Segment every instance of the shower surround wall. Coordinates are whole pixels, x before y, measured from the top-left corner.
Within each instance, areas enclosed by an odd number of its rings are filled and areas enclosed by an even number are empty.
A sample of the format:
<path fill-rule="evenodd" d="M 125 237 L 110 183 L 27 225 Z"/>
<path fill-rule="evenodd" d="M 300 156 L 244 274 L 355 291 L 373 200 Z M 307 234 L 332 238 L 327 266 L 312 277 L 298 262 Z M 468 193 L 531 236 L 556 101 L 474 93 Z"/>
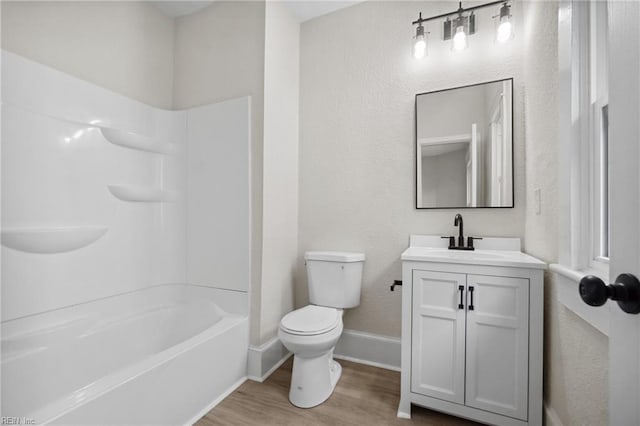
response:
<path fill-rule="evenodd" d="M 251 123 L 243 127 L 238 121 L 239 116 L 248 120 L 254 115 L 247 111 L 256 105 L 246 95 L 255 92 L 242 81 L 236 92 L 188 104 L 174 101 L 174 94 L 186 93 L 186 89 L 174 90 L 179 83 L 174 77 L 177 57 L 189 47 L 183 44 L 175 50 L 176 30 L 187 31 L 196 24 L 168 18 L 149 2 L 10 2 L 2 2 L 2 48 L 8 51 L 137 100 L 147 105 L 137 107 L 147 115 L 142 124 L 128 125 L 122 128 L 152 134 L 173 122 L 173 131 L 181 133 L 176 143 L 181 146 L 178 165 L 170 163 L 175 156 L 149 153 L 96 144 L 96 148 L 113 154 L 113 159 L 102 156 L 91 171 L 124 175 L 121 180 L 108 183 L 113 186 L 127 182 L 126 167 L 132 169 L 131 181 L 146 185 L 181 185 L 178 203 L 125 203 L 113 204 L 116 200 L 105 186 L 104 207 L 91 201 L 84 207 L 104 216 L 137 212 L 140 225 L 125 233 L 130 242 L 140 245 L 125 257 L 128 247 L 118 251 L 124 260 L 112 264 L 113 272 L 107 271 L 101 283 L 78 285 L 79 293 L 75 292 L 75 285 L 66 279 L 61 289 L 49 284 L 42 294 L 52 294 L 34 301 L 41 307 L 23 308 L 3 297 L 5 305 L 15 304 L 2 318 L 16 317 L 18 311 L 30 312 L 79 301 L 135 289 L 149 284 L 167 282 L 186 282 L 188 276 L 203 285 L 221 285 L 247 289 L 251 256 L 245 249 L 250 227 L 238 225 L 249 213 L 250 200 L 237 195 L 242 191 L 249 192 L 249 151 L 243 138 L 252 136 Z M 183 231 L 174 256 L 159 257 L 156 253 L 162 245 L 149 242 L 143 233 L 155 226 L 165 232 L 173 226 L 170 220 L 181 223 Z M 231 218 L 237 226 L 216 227 L 225 234 L 212 236 L 212 229 Z M 181 181 L 172 182 L 169 174 L 172 166 L 180 167 Z M 89 129 L 83 138 L 100 139 L 96 129 Z M 169 219 L 167 211 L 181 210 L 181 218 Z M 184 108 L 199 107 L 189 111 L 166 111 L 171 107 Z M 185 179 L 190 179 L 191 197 L 186 194 Z M 102 237 L 110 242 L 114 237 L 112 229 Z M 83 209 L 69 213 L 86 219 Z M 252 36 L 245 42 L 262 44 L 261 40 Z M 244 271 L 231 280 L 232 268 Z M 174 274 L 163 274 L 162 268 L 175 268 Z M 188 154 L 185 147 L 188 138 L 192 149 Z M 201 17 L 211 24 L 209 15 L 201 13 Z M 82 154 L 90 157 L 91 153 L 83 146 Z M 192 123 L 191 131 L 187 134 L 186 122 Z M 233 8 L 231 3 L 222 2 L 222 7 Z M 238 12 L 246 12 L 244 5 L 238 5 Z M 69 160 L 77 167 L 84 167 L 82 163 Z M 228 263 L 229 257 L 244 260 Z M 65 225 L 72 225 L 74 220 L 68 219 Z M 106 166 L 107 160 L 118 166 Z M 210 268 L 204 277 L 202 268 Z M 88 200 L 94 201 L 98 196 L 94 194 Z M 125 279 L 115 282 L 116 275 Z M 145 167 L 131 164 L 137 161 Z"/>
<path fill-rule="evenodd" d="M 284 2 L 246 1 L 216 1 L 201 12 L 175 19 L 174 106 L 178 108 L 193 108 L 206 103 L 217 102 L 247 94 L 251 97 L 251 343 L 257 347 L 275 349 L 276 354 L 267 370 L 280 360 L 283 348 L 275 336 L 281 318 L 293 308 L 293 285 L 296 267 L 300 262 L 298 255 L 298 144 L 299 24 Z"/>
<path fill-rule="evenodd" d="M 185 111 L 169 111 L 153 108 L 32 62 L 8 52 L 3 52 L 3 61 L 2 252 L 2 317 L 4 321 L 159 284 L 184 282 L 248 292 L 249 279 L 237 271 L 248 271 L 249 98 L 242 98 Z M 244 191 L 246 198 L 237 196 Z"/>
<path fill-rule="evenodd" d="M 187 110 L 187 153 L 186 157 L 187 201 L 186 233 L 187 237 L 187 265 L 186 274 L 188 283 L 239 291 L 248 292 L 250 284 L 250 194 L 249 187 L 250 113 L 251 105 L 250 98 L 243 97 Z"/>
<path fill-rule="evenodd" d="M 195 108 L 244 96 L 251 96 L 250 109 L 250 228 L 251 326 L 251 343 L 258 346 L 273 339 L 280 318 L 292 308 L 294 276 L 297 262 L 297 185 L 298 59 L 299 24 L 284 3 L 259 1 L 217 1 L 197 13 L 172 19 L 165 16 L 149 2 L 140 1 L 124 2 L 0 2 L 2 13 L 2 48 L 155 107 L 181 109 Z M 266 113 L 269 102 L 278 106 Z M 225 215 L 227 209 L 216 210 L 216 215 Z M 270 258 L 263 266 L 264 256 Z"/>
<path fill-rule="evenodd" d="M 20 366 L 32 357 L 27 341 L 43 350 L 41 366 L 74 364 L 73 353 L 56 362 L 54 344 L 65 345 L 65 336 L 88 321 L 87 337 L 122 321 L 143 320 L 153 310 L 172 312 L 184 304 L 180 297 L 150 309 L 126 300 L 143 297 L 139 291 L 175 283 L 182 289 L 185 283 L 214 288 L 211 310 L 236 318 L 217 332 L 207 331 L 207 339 L 220 335 L 226 344 L 208 340 L 206 351 L 179 362 L 193 365 L 201 392 L 173 408 L 174 418 L 187 421 L 245 377 L 248 342 L 249 240 L 249 165 L 250 99 L 245 97 L 183 111 L 170 111 L 154 108 L 2 50 L 2 276 L 3 388 L 16 390 L 3 395 L 4 408 L 15 409 L 27 395 L 20 395 L 16 383 Z M 9 415 L 37 414 L 40 422 L 51 420 L 64 411 L 80 409 L 77 422 L 95 421 L 102 407 L 114 413 L 113 400 L 129 401 L 127 386 L 119 396 L 109 387 L 109 398 L 97 404 L 79 381 L 73 397 L 74 405 L 66 408 L 70 395 L 50 394 L 36 413 L 2 412 Z M 194 373 L 159 368 L 159 377 L 138 385 L 139 391 L 151 395 L 150 381 L 185 387 L 173 378 Z M 120 314 L 114 318 L 97 315 L 87 307 L 95 300 L 116 303 Z M 158 341 L 153 332 L 148 340 L 136 338 L 134 347 L 151 351 L 151 360 L 160 360 L 176 348 L 153 354 Z M 134 406 L 130 422 L 139 423 L 148 418 L 143 405 Z M 131 371 L 133 365 L 116 363 L 119 357 L 115 351 L 111 371 Z M 183 343 L 181 347 L 195 348 L 206 337 L 199 334 L 196 341 Z M 50 341 L 34 341 L 30 336 L 59 336 Z M 167 331 L 172 332 L 191 326 L 174 323 Z M 105 362 L 88 365 L 82 370 L 95 371 Z M 157 398 L 170 398 L 171 386 Z M 115 378 L 106 375 L 100 382 L 111 383 Z M 233 324 L 233 338 L 225 330 Z M 234 361 L 210 363 L 214 359 Z M 114 340 L 112 348 L 121 346 Z M 140 328 L 134 323 L 129 330 Z"/>
<path fill-rule="evenodd" d="M 34 63 L 14 54 L 2 52 L 2 72 L 2 321 L 9 320 L 134 290 L 156 284 L 185 282 L 185 240 L 184 167 L 182 163 L 185 149 L 186 113 L 159 110 Z M 140 149 L 125 146 L 127 142 L 135 143 L 138 137 Z M 93 228 L 95 235 L 88 235 Z"/>

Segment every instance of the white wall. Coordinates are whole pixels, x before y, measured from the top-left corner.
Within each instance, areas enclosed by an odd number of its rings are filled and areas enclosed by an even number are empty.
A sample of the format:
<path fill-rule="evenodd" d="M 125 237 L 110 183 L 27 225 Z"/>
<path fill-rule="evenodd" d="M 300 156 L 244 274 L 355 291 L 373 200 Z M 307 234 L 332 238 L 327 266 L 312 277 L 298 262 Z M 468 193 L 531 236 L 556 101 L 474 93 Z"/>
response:
<path fill-rule="evenodd" d="M 298 165 L 299 63 L 299 39 L 300 25 L 287 6 L 280 2 L 267 2 L 265 9 L 264 121 L 263 208 L 263 229 L 260 340 L 265 342 L 276 335 L 280 320 L 284 315 L 293 309 L 293 291 L 297 260 L 298 230 Z"/>
<path fill-rule="evenodd" d="M 467 148 L 463 148 L 452 152 L 435 156 L 426 156 L 422 157 L 422 205 L 427 206 L 462 206 L 466 205 L 467 188 L 466 173 L 466 158 Z"/>
<path fill-rule="evenodd" d="M 184 109 L 243 96 L 251 96 L 251 202 L 251 339 L 253 344 L 259 344 L 261 307 L 262 247 L 262 207 L 264 92 L 265 8 L 264 1 L 233 2 L 217 1 L 205 9 L 192 15 L 180 17 L 175 20 L 174 60 L 174 108 Z"/>
<path fill-rule="evenodd" d="M 479 85 L 451 91 L 440 91 L 422 95 L 417 98 L 417 116 L 418 124 L 417 128 L 418 138 L 444 137 L 471 133 L 471 123 L 477 124 L 479 132 L 485 129 L 485 94 L 484 86 Z"/>
<path fill-rule="evenodd" d="M 509 236 L 524 237 L 524 147 L 522 62 L 524 49 L 522 37 L 516 37 L 512 43 L 498 47 L 493 42 L 493 31 L 480 31 L 470 38 L 470 48 L 457 54 L 450 50 L 450 44 L 438 40 L 439 28 L 426 26 L 431 33 L 428 57 L 419 62 L 410 56 L 410 41 L 416 30 L 410 24 L 421 11 L 426 16 L 449 12 L 453 3 L 427 2 L 379 2 L 369 1 L 303 23 L 301 33 L 299 259 L 307 249 L 365 251 L 366 257 L 361 305 L 345 313 L 345 328 L 384 335 L 399 336 L 401 319 L 401 292 L 389 293 L 389 284 L 401 275 L 400 253 L 408 246 L 408 236 L 413 233 L 449 235 L 455 233 L 453 218 L 457 210 L 415 210 L 415 165 L 414 104 L 415 94 L 504 78 L 514 77 L 515 209 L 462 210 L 468 235 Z M 296 285 L 296 302 L 298 306 L 308 303 L 303 262 L 299 260 Z M 491 17 L 497 10 L 489 8 L 478 12 L 479 26 L 493 28 Z M 517 20 L 521 19 L 520 4 L 516 2 L 513 13 Z"/>
<path fill-rule="evenodd" d="M 2 48 L 108 89 L 156 107 L 168 109 L 172 107 L 173 56 L 173 21 L 148 2 L 139 1 L 125 2 L 89 2 L 63 1 L 47 2 L 3 1 L 0 5 L 2 12 Z"/>
<path fill-rule="evenodd" d="M 559 139 L 558 82 L 558 4 L 554 2 L 526 2 L 525 7 L 526 21 L 522 32 L 527 44 L 527 53 L 524 58 L 526 99 L 526 139 L 531 142 L 526 145 L 527 170 L 526 175 L 527 180 L 524 247 L 526 251 L 550 263 L 558 263 L 558 249 L 566 235 L 559 228 L 562 202 L 559 196 L 559 167 L 566 167 L 558 161 L 559 145 L 566 142 Z M 545 403 L 564 425 L 582 424 L 589 425 L 603 425 L 609 423 L 608 408 L 608 338 L 558 302 L 558 285 L 554 274 L 546 274 L 545 281 Z M 541 189 L 541 213 L 536 214 L 535 189 Z"/>

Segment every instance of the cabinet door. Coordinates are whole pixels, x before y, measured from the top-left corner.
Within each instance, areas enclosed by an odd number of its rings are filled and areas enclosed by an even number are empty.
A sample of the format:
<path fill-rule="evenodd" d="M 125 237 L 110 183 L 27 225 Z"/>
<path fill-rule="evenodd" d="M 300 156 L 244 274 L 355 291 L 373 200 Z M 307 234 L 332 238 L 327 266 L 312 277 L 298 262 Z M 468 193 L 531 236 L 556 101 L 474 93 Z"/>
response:
<path fill-rule="evenodd" d="M 523 420 L 527 419 L 528 363 L 529 279 L 474 275 L 467 275 L 467 348 L 466 371 L 466 405 Z"/>
<path fill-rule="evenodd" d="M 466 274 L 457 274 L 414 270 L 413 274 L 411 390 L 416 393 L 462 404 L 464 403 L 465 325 L 465 309 L 459 307 L 460 295 L 464 293 Z"/>

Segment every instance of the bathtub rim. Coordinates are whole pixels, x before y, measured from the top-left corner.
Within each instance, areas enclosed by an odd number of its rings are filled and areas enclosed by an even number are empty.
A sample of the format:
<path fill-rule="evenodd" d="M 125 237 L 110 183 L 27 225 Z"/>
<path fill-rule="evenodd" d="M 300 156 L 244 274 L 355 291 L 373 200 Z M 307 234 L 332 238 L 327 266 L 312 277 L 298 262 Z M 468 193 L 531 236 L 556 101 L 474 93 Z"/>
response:
<path fill-rule="evenodd" d="M 34 419 L 39 424 L 45 425 L 53 422 L 83 405 L 90 402 L 147 373 L 181 355 L 199 346 L 205 342 L 238 326 L 244 322 L 248 322 L 248 317 L 235 314 L 227 314 L 221 320 L 202 332 L 180 343 L 155 354 L 149 357 L 129 365 L 86 386 L 56 400 L 25 416 Z M 78 396 L 84 392 L 87 394 Z"/>
<path fill-rule="evenodd" d="M 196 334 L 189 336 L 175 344 L 130 363 L 125 363 L 117 369 L 67 393 L 61 393 L 38 407 L 33 407 L 26 415 L 43 424 L 47 424 L 83 405 L 152 370 L 190 350 L 244 322 L 249 323 L 248 306 L 249 294 L 245 292 L 189 283 L 163 283 L 97 299 L 41 313 L 13 319 L 1 323 L 1 343 L 39 333 L 44 333 L 61 326 L 96 318 L 103 318 L 111 313 L 110 307 L 115 307 L 114 316 L 119 316 L 133 308 L 134 312 L 149 306 L 177 304 L 192 301 L 207 301 L 215 305 L 213 308 L 221 311 L 221 318 Z M 10 362 L 13 353 L 4 352 L 0 363 Z M 123 297 L 128 298 L 123 302 L 118 301 Z M 250 343 L 247 337 L 246 347 Z"/>
<path fill-rule="evenodd" d="M 2 341 L 24 334 L 47 329 L 69 322 L 69 319 L 57 319 L 56 317 L 64 318 L 66 313 L 72 313 L 76 310 L 81 310 L 89 305 L 108 303 L 115 298 L 132 297 L 144 292 L 155 291 L 174 288 L 191 289 L 195 291 L 205 291 L 217 295 L 212 299 L 225 313 L 237 314 L 248 317 L 249 303 L 249 296 L 248 292 L 205 285 L 189 283 L 177 283 L 165 283 L 152 285 L 133 290 L 89 300 L 58 308 L 0 321 L 0 336 Z M 226 303 L 217 303 L 219 295 L 226 299 Z M 228 300 L 234 298 L 238 300 Z"/>

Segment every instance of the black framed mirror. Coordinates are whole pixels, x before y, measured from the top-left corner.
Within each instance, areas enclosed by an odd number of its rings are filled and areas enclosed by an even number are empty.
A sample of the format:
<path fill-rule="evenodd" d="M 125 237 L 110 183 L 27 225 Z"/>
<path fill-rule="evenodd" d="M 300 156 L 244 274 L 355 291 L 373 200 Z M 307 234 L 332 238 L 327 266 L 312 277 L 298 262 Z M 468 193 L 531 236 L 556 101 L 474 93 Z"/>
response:
<path fill-rule="evenodd" d="M 415 99 L 416 128 L 416 209 L 473 208 L 514 208 L 513 147 L 513 78 L 501 80 L 418 94 Z"/>

